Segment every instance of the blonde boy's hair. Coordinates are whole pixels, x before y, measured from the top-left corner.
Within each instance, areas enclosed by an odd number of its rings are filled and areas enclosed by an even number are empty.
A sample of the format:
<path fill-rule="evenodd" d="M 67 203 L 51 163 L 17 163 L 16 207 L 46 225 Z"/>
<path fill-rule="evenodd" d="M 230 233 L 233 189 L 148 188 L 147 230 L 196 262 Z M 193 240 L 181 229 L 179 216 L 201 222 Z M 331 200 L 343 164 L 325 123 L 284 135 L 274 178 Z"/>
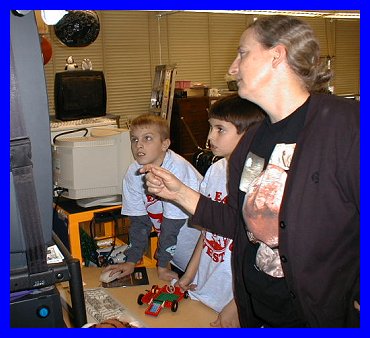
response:
<path fill-rule="evenodd" d="M 170 138 L 170 132 L 169 127 L 167 121 L 159 116 L 149 113 L 141 115 L 140 115 L 132 120 L 131 122 L 130 129 L 132 130 L 138 127 L 156 127 L 161 137 L 162 141 Z"/>

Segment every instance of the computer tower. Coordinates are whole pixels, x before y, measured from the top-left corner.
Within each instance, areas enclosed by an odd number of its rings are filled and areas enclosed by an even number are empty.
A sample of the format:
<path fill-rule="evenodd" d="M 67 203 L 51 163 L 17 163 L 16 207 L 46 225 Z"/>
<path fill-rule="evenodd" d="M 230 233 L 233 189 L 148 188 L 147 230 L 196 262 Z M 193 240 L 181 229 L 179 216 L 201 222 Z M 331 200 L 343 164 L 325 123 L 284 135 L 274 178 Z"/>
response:
<path fill-rule="evenodd" d="M 40 224 L 35 224 L 34 228 L 41 226 L 42 242 L 46 245 L 52 244 L 52 223 L 53 193 L 49 117 L 47 95 L 40 43 L 33 11 L 22 17 L 17 16 L 10 13 L 10 36 L 12 56 L 11 63 L 11 129 L 11 151 L 13 147 L 14 141 L 21 138 L 15 131 L 25 129 L 25 139 L 29 137 L 33 178 L 36 194 L 32 197 L 37 207 L 34 214 L 39 214 Z M 10 209 L 11 213 L 10 224 L 10 269 L 12 277 L 11 289 L 12 293 L 21 289 L 16 281 L 17 274 L 23 281 L 23 275 L 30 270 L 30 263 L 27 259 L 27 246 L 33 245 L 26 239 L 30 232 L 25 231 L 21 212 L 25 205 L 20 205 L 16 192 L 14 171 L 10 171 Z M 20 116 L 23 117 L 23 122 L 14 112 L 21 112 Z M 20 194 L 25 194 L 24 189 L 20 189 Z M 28 219 L 33 219 L 31 214 Z M 34 287 L 29 284 L 29 288 Z"/>
<path fill-rule="evenodd" d="M 59 294 L 55 286 L 58 282 L 69 281 L 72 306 L 78 328 L 86 322 L 80 265 L 78 261 L 72 259 L 67 251 L 63 253 L 65 260 L 61 263 L 47 264 L 47 247 L 54 244 L 55 239 L 52 232 L 53 194 L 48 102 L 39 36 L 33 10 L 23 16 L 10 14 L 10 61 L 11 79 L 10 84 L 11 112 L 10 153 L 11 157 L 10 176 L 10 280 L 10 327 L 64 327 L 62 308 Z"/>

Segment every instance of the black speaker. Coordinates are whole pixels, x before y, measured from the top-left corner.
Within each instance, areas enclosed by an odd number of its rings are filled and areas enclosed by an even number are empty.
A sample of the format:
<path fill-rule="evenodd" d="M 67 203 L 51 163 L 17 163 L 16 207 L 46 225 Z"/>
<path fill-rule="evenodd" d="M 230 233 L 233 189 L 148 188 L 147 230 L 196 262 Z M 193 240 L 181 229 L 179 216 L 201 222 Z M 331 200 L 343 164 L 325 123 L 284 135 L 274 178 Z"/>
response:
<path fill-rule="evenodd" d="M 65 45 L 69 47 L 84 47 L 89 45 L 95 41 L 99 34 L 100 28 L 100 23 L 98 15 L 95 11 L 85 10 L 71 10 L 54 26 L 55 34 L 59 40 Z"/>
<path fill-rule="evenodd" d="M 217 156 L 215 156 L 210 150 L 206 149 L 201 149 L 199 150 L 193 154 L 192 159 L 192 163 L 194 167 L 198 170 L 200 174 L 204 176 L 210 166 L 217 161 L 223 157 Z"/>
<path fill-rule="evenodd" d="M 10 319 L 11 321 L 10 326 L 13 328 L 64 328 L 66 326 L 63 320 L 63 315 L 61 302 L 59 293 L 55 286 L 44 289 L 33 290 L 28 294 L 23 293 L 24 295 L 10 301 Z M 17 294 L 22 295 L 22 292 Z"/>

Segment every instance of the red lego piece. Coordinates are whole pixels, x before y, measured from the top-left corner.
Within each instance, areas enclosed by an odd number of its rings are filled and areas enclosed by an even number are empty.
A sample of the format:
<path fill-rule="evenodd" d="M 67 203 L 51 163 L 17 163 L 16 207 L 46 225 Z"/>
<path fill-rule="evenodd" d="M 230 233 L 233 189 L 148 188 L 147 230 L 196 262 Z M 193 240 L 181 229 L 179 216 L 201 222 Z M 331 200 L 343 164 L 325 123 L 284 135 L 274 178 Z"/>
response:
<path fill-rule="evenodd" d="M 158 285 L 153 285 L 151 289 L 145 294 L 139 294 L 137 301 L 139 305 L 148 304 L 145 314 L 156 316 L 160 313 L 163 307 L 171 308 L 171 312 L 176 312 L 178 308 L 178 303 L 184 298 L 188 298 L 188 291 L 183 292 L 179 287 L 170 285 L 166 285 L 160 288 Z"/>

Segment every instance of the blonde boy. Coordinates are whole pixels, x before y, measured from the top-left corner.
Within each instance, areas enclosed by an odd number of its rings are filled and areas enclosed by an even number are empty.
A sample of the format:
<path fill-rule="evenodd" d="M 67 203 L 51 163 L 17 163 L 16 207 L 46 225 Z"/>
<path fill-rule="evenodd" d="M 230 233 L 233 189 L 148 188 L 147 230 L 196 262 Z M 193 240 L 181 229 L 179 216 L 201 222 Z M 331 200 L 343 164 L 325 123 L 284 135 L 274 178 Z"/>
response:
<path fill-rule="evenodd" d="M 130 127 L 131 149 L 135 162 L 130 165 L 123 181 L 122 214 L 129 216 L 131 221 L 129 233 L 130 242 L 129 247 L 125 253 L 127 257 L 126 263 L 108 266 L 103 272 L 111 270 L 111 275 L 120 271 L 115 277 L 120 278 L 133 272 L 136 263 L 140 261 L 148 245 L 149 236 L 153 229 L 158 233 L 157 266 L 158 275 L 161 280 L 170 281 L 178 278 L 178 274 L 170 269 L 170 262 L 184 272 L 199 235 L 199 231 L 188 226 L 189 215 L 172 202 L 163 200 L 147 193 L 144 177 L 138 170 L 144 165 L 151 164 L 160 166 L 170 171 L 183 182 L 198 191 L 202 177 L 190 163 L 170 149 L 169 129 L 167 121 L 158 116 L 151 114 L 145 114 L 138 117 L 133 120 Z M 177 250 L 182 253 L 173 257 Z M 182 239 L 178 241 L 178 236 Z"/>

